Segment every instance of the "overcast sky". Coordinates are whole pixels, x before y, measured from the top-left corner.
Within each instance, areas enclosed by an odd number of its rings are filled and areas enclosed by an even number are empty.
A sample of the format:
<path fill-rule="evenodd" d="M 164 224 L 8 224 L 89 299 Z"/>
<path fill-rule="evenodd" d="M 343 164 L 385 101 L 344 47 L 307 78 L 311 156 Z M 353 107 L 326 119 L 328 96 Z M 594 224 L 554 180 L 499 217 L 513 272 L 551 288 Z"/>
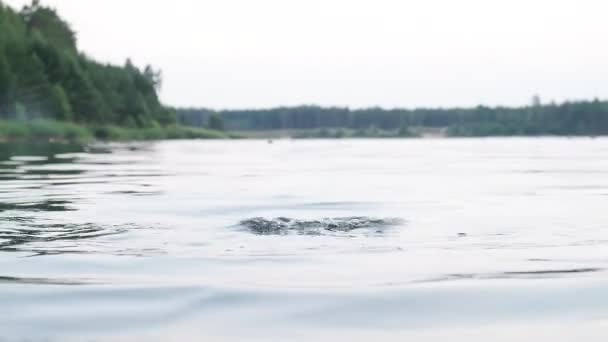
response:
<path fill-rule="evenodd" d="M 80 48 L 94 58 L 104 62 L 121 63 L 129 56 L 139 65 L 151 64 L 163 70 L 162 101 L 171 105 L 225 108 L 266 107 L 282 105 L 312 104 L 360 107 L 375 106 L 392 107 L 496 105 L 520 105 L 530 102 L 532 95 L 538 92 L 545 101 L 599 97 L 608 99 L 608 0 L 199 0 L 145 1 L 131 0 L 42 0 L 44 4 L 53 5 L 78 33 Z M 9 4 L 20 7 L 28 0 L 3 0 Z"/>

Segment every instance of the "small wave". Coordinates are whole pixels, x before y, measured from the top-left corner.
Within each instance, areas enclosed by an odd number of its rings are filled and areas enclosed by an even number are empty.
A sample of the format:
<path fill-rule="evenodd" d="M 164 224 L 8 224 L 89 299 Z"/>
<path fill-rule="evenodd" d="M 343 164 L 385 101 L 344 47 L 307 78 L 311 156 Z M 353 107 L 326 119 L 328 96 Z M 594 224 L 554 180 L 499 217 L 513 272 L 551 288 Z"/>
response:
<path fill-rule="evenodd" d="M 0 284 L 11 284 L 34 285 L 64 285 L 98 285 L 102 283 L 95 282 L 91 280 L 81 279 L 63 279 L 41 278 L 26 278 L 16 277 L 0 276 Z"/>
<path fill-rule="evenodd" d="M 269 219 L 261 217 L 252 218 L 241 221 L 240 225 L 245 227 L 255 234 L 264 235 L 279 235 L 291 232 L 304 233 L 304 234 L 313 233 L 320 230 L 340 232 L 348 232 L 353 230 L 367 228 L 380 229 L 392 226 L 403 224 L 404 220 L 397 218 L 377 218 L 361 216 L 359 217 L 325 218 L 317 220 L 303 220 L 284 217 Z"/>
<path fill-rule="evenodd" d="M 106 236 L 120 234 L 126 232 L 128 228 L 116 226 L 106 227 L 96 225 L 91 223 L 85 224 L 28 224 L 6 229 L 0 229 L 0 251 L 15 250 L 20 250 L 20 247 L 35 243 L 41 243 L 46 244 L 54 242 L 93 239 Z"/>
<path fill-rule="evenodd" d="M 543 278 L 551 278 L 561 276 L 601 272 L 605 270 L 601 268 L 576 268 L 574 269 L 554 269 L 542 270 L 520 271 L 514 271 L 498 273 L 476 273 L 450 274 L 440 277 L 416 281 L 416 283 L 426 283 L 450 281 L 463 280 L 482 280 L 505 279 L 520 279 Z"/>
<path fill-rule="evenodd" d="M 46 211 L 50 212 L 55 211 L 72 211 L 76 210 L 69 206 L 71 202 L 67 200 L 45 200 L 43 201 L 33 202 L 11 203 L 0 202 L 0 212 L 17 210 L 20 211 Z"/>
<path fill-rule="evenodd" d="M 157 245 L 126 246 L 117 242 L 116 236 L 125 234 L 130 231 L 143 229 L 148 230 L 164 229 L 162 227 L 148 226 L 139 226 L 135 224 L 107 225 L 90 223 L 76 224 L 34 224 L 32 219 L 24 217 L 14 219 L 6 220 L 0 217 L 0 252 L 7 252 L 28 253 L 30 257 L 67 254 L 108 254 L 126 256 L 145 256 L 165 254 L 164 247 Z M 1 226 L 2 222 L 10 223 L 6 228 Z"/>

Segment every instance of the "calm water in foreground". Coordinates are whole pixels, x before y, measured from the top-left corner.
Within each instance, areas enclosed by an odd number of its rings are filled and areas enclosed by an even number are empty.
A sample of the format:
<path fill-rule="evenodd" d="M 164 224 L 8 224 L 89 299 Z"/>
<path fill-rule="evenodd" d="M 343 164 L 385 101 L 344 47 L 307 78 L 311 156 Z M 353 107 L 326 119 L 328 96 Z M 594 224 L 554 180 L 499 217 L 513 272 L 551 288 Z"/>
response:
<path fill-rule="evenodd" d="M 310 340 L 481 341 L 606 341 L 608 330 L 608 139 L 531 139 L 277 141 L 160 142 L 151 144 L 94 146 L 73 153 L 66 145 L 40 151 L 11 147 L 0 152 L 0 341 L 158 340 Z M 312 220 L 358 216 L 392 220 L 392 225 L 380 225 L 347 231 L 319 228 L 260 234 L 238 223 L 254 217 Z"/>

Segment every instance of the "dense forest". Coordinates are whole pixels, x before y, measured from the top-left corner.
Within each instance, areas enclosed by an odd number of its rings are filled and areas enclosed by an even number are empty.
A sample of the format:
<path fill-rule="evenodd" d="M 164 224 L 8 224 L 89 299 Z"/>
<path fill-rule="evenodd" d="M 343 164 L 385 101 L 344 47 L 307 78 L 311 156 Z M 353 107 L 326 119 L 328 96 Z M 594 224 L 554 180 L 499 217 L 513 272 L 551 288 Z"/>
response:
<path fill-rule="evenodd" d="M 67 22 L 60 18 L 53 8 L 44 7 L 36 0 L 18 12 L 0 2 L 0 119 L 32 120 L 42 118 L 86 124 L 113 124 L 125 127 L 147 127 L 174 123 L 175 114 L 160 103 L 156 92 L 161 83 L 160 73 L 149 66 L 140 69 L 127 60 L 124 66 L 116 66 L 98 63 L 78 51 L 75 33 Z"/>
<path fill-rule="evenodd" d="M 598 100 L 570 102 L 542 105 L 537 97 L 533 105 L 517 108 L 480 106 L 473 108 L 435 109 L 393 109 L 371 108 L 366 109 L 326 108 L 315 106 L 285 107 L 263 110 L 228 110 L 217 112 L 205 109 L 178 109 L 178 119 L 181 123 L 196 126 L 204 125 L 214 115 L 220 115 L 226 128 L 230 130 L 306 130 L 343 128 L 362 132 L 370 130 L 403 132 L 409 129 L 424 128 L 442 128 L 447 134 L 456 136 L 547 135 L 608 135 L 608 102 Z"/>

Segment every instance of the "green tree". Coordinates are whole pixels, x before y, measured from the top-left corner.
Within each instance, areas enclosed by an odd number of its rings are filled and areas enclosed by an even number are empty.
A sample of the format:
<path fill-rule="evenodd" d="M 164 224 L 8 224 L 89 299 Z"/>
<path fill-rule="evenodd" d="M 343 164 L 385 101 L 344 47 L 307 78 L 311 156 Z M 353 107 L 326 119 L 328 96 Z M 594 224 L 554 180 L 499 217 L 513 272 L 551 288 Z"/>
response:
<path fill-rule="evenodd" d="M 405 124 L 400 127 L 398 132 L 398 136 L 403 137 L 411 137 L 415 136 L 415 135 L 406 124 L 405 126 Z"/>
<path fill-rule="evenodd" d="M 20 102 L 16 102 L 14 106 L 15 118 L 16 120 L 21 121 L 26 121 L 27 119 L 27 110 L 25 106 L 21 103 Z"/>
<path fill-rule="evenodd" d="M 61 49 L 68 49 L 76 52 L 76 37 L 75 33 L 67 22 L 63 20 L 59 17 L 54 9 L 42 6 L 39 0 L 33 0 L 31 4 L 22 9 L 21 14 L 28 30 L 31 33 L 37 32 L 41 34 L 53 45 Z"/>
<path fill-rule="evenodd" d="M 70 121 L 73 120 L 73 115 L 72 108 L 66 93 L 61 85 L 56 84 L 52 86 L 51 92 L 50 105 L 50 110 L 55 119 L 66 121 Z"/>
<path fill-rule="evenodd" d="M 38 56 L 34 53 L 27 53 L 18 60 L 13 60 L 12 67 L 15 77 L 15 98 L 20 102 L 24 104 L 27 109 L 28 115 L 32 117 L 41 117 L 45 115 L 47 109 L 51 86 L 45 73 L 44 65 Z"/>
<path fill-rule="evenodd" d="M 156 122 L 166 125 L 175 122 L 175 114 L 160 103 L 157 92 L 162 83 L 161 72 L 148 65 L 143 72 L 129 60 L 122 66 L 108 65 L 99 63 L 78 52 L 75 33 L 67 22 L 60 17 L 54 9 L 42 5 L 40 1 L 33 1 L 18 13 L 0 2 L 0 115 L 15 114 L 15 103 L 21 103 L 23 115 L 29 117 L 45 117 L 83 123 L 110 123 L 118 125 L 149 126 Z"/>
<path fill-rule="evenodd" d="M 224 131 L 225 127 L 224 126 L 224 122 L 221 116 L 216 113 L 213 113 L 209 118 L 207 124 L 207 128 L 215 130 Z"/>
<path fill-rule="evenodd" d="M 11 94 L 13 89 L 14 79 L 9 66 L 1 50 L 0 51 L 0 117 L 7 116 L 11 101 Z"/>

